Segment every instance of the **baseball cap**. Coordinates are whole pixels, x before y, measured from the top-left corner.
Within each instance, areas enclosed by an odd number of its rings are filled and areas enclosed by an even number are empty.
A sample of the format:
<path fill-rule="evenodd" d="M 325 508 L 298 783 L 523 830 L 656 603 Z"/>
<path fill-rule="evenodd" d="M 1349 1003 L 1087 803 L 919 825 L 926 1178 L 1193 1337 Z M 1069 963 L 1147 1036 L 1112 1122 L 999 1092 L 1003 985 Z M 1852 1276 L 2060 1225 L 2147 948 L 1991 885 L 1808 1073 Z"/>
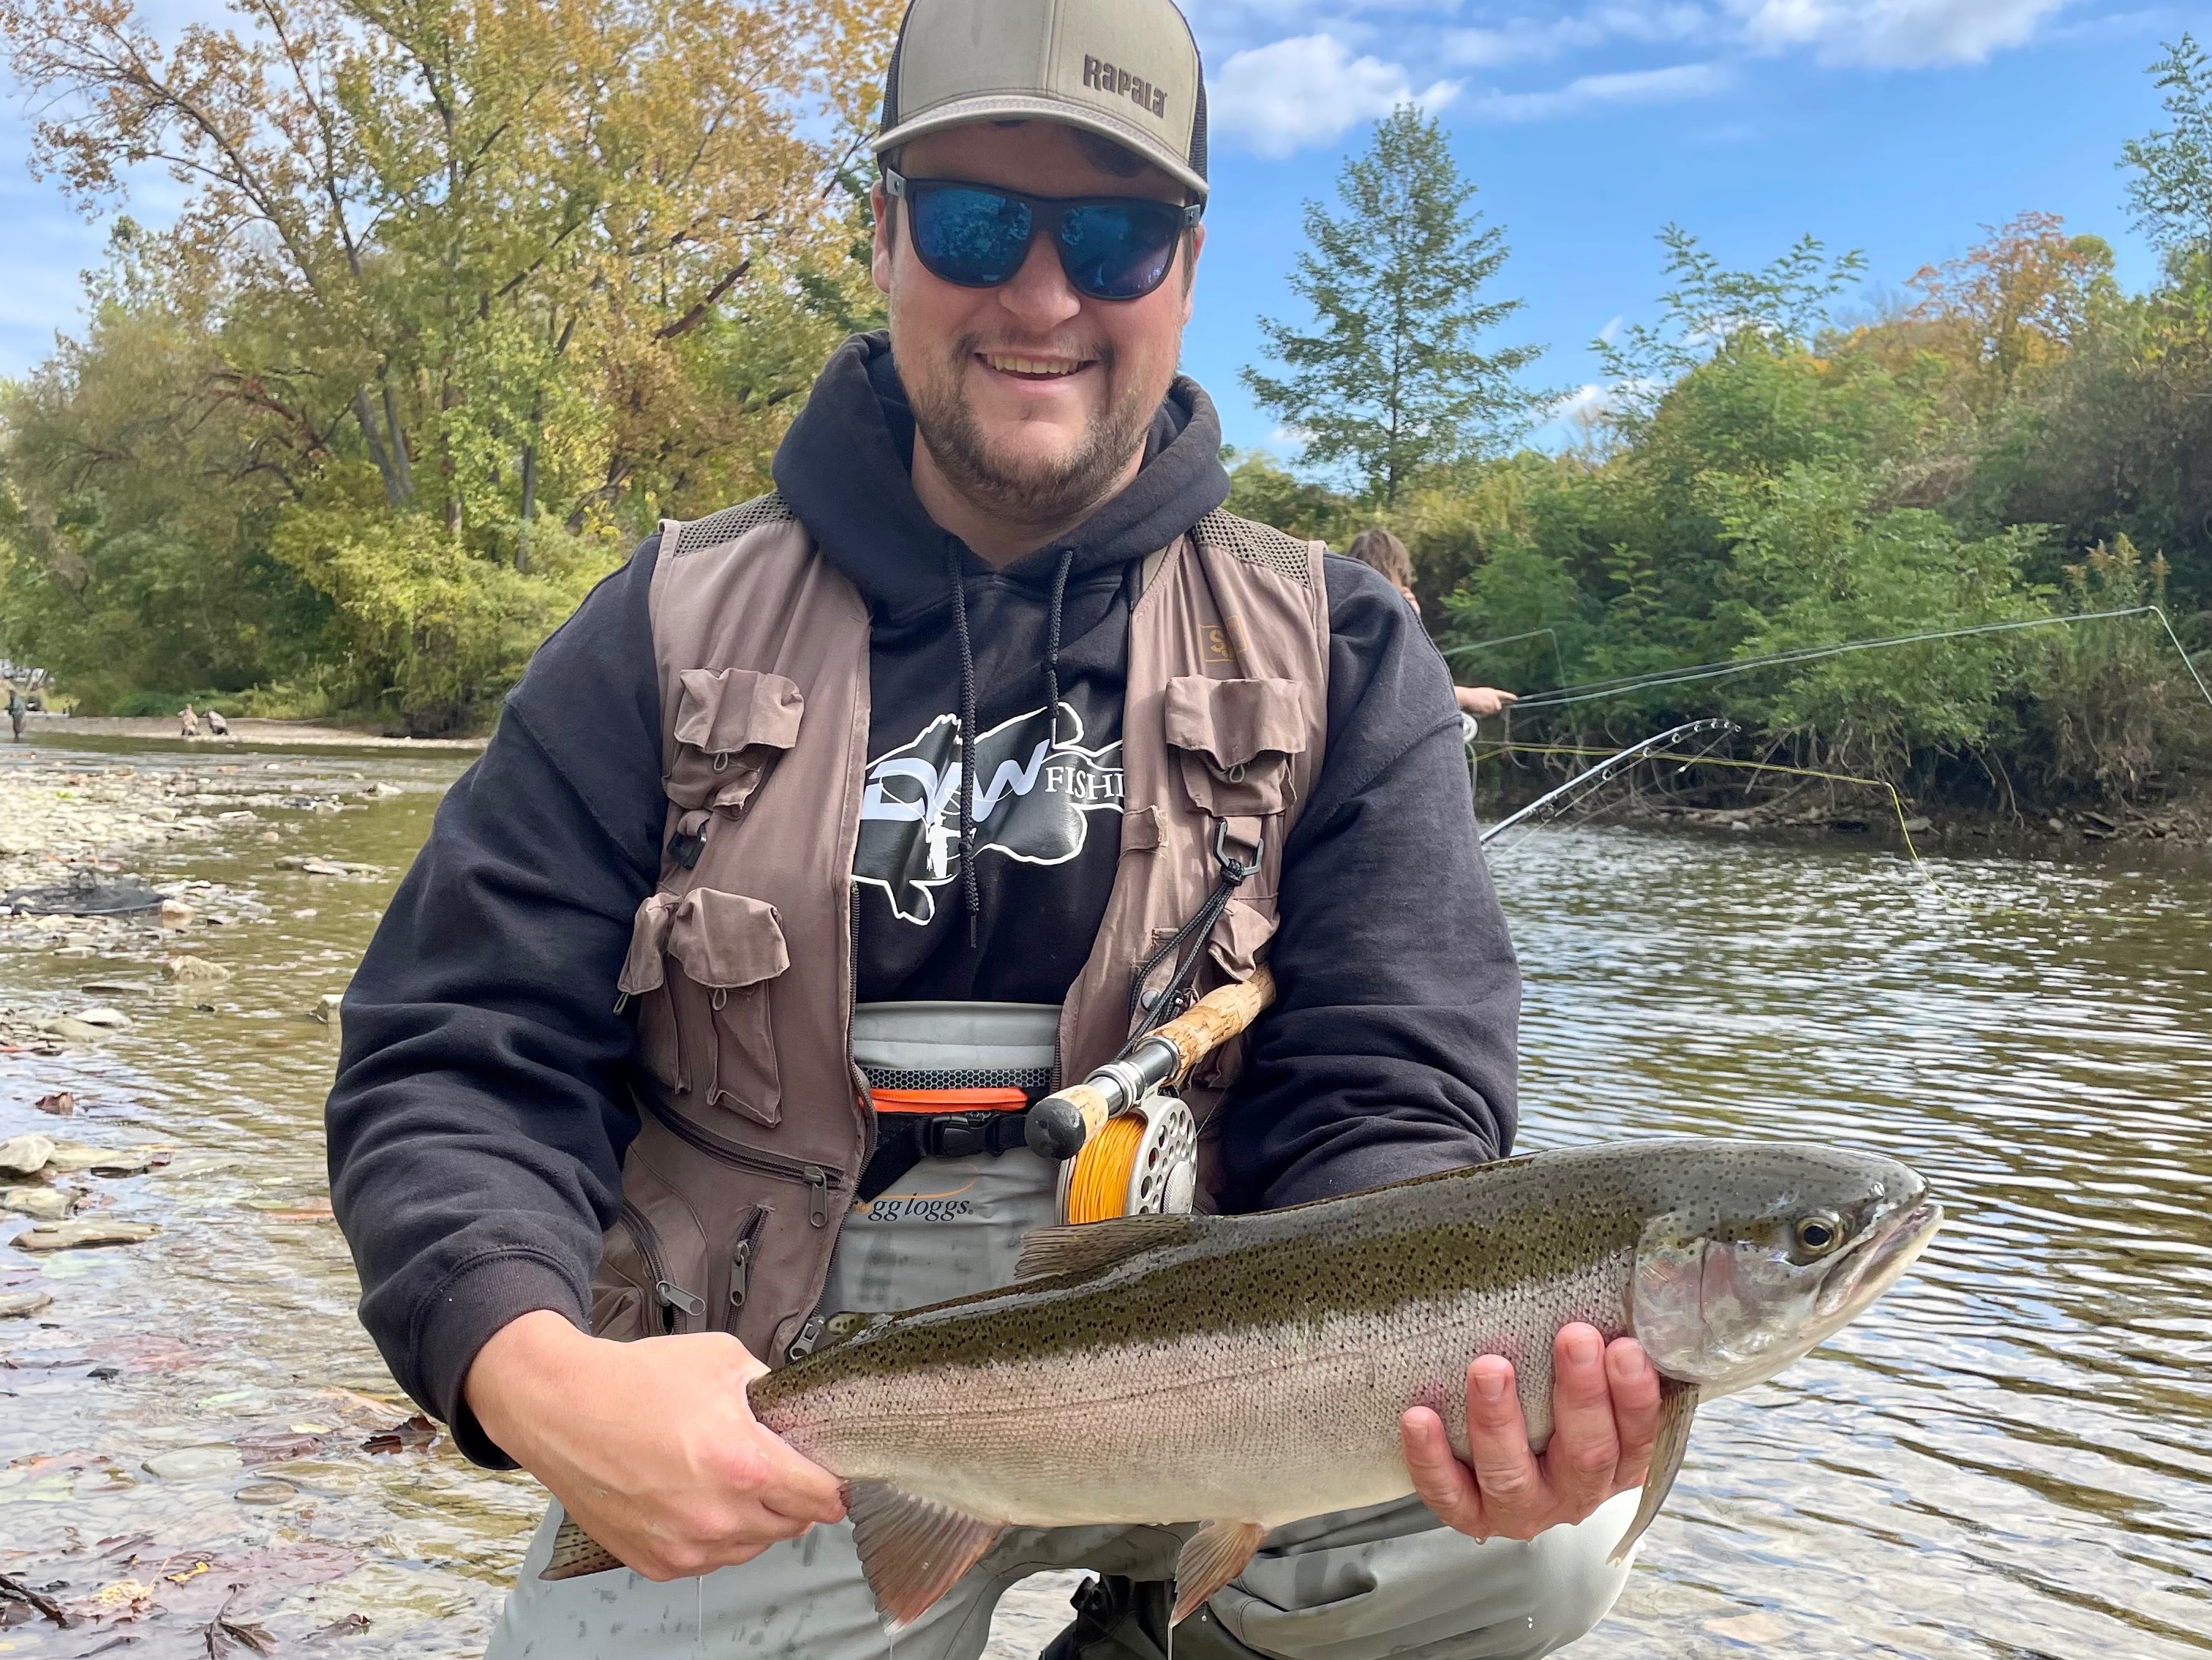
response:
<path fill-rule="evenodd" d="M 871 146 L 876 155 L 925 133 L 969 122 L 1030 119 L 1053 121 L 1099 134 L 1153 163 L 1187 186 L 1201 204 L 1207 198 L 1206 97 L 1199 52 L 1187 21 L 1172 0 L 911 0 L 890 60 L 879 130 Z"/>

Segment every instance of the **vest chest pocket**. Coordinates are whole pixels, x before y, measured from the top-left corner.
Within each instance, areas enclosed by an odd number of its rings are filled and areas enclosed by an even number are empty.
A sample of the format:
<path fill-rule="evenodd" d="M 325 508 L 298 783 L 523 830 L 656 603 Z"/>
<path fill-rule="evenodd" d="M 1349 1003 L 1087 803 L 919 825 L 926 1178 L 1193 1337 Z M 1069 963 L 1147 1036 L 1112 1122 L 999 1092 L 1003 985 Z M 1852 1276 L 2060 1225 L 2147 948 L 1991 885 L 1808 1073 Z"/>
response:
<path fill-rule="evenodd" d="M 1200 676 L 1176 676 L 1168 681 L 1165 702 L 1165 739 L 1176 755 L 1184 790 L 1195 807 L 1217 819 L 1273 816 L 1284 811 L 1291 796 L 1290 759 L 1308 747 L 1304 688 L 1296 681 L 1263 678 L 1218 679 Z"/>
<path fill-rule="evenodd" d="M 663 786 L 670 800 L 686 812 L 709 810 L 734 814 L 741 810 L 781 756 L 796 742 L 805 700 L 796 684 L 782 675 L 738 669 L 716 672 L 695 668 L 680 672 L 677 717 L 672 730 L 677 749 Z"/>
<path fill-rule="evenodd" d="M 707 1104 L 738 1111 L 766 1125 L 780 1122 L 781 1085 L 769 1002 L 769 983 L 790 966 L 776 909 L 763 901 L 708 888 L 682 894 L 655 893 L 640 907 L 618 989 L 624 998 L 644 997 L 640 1016 L 639 1059 L 661 1085 L 681 1095 L 703 1087 Z M 670 983 L 665 964 L 672 957 L 682 971 L 682 985 Z"/>

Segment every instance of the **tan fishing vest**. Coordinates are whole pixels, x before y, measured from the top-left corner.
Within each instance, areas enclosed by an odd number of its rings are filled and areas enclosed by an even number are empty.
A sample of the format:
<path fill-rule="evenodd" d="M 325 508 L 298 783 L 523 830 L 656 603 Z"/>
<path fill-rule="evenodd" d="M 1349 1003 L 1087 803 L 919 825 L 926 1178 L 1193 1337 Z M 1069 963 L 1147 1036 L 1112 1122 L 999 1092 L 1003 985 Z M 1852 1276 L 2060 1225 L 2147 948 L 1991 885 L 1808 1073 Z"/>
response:
<path fill-rule="evenodd" d="M 623 1207 L 593 1284 L 593 1329 L 606 1336 L 726 1329 L 772 1365 L 783 1362 L 815 1310 L 840 1227 L 874 1142 L 873 1111 L 850 1052 L 854 939 L 853 881 L 870 722 L 869 615 L 858 591 L 823 558 L 780 497 L 772 495 L 695 522 L 665 522 L 649 600 L 661 702 L 667 836 L 659 888 L 641 907 L 618 991 L 637 1011 L 639 1132 L 625 1158 Z M 1260 859 L 1214 928 L 1193 993 L 1249 976 L 1274 930 L 1283 842 L 1319 774 L 1326 732 L 1328 612 L 1320 547 L 1217 511 L 1155 557 L 1129 623 L 1121 860 L 1093 952 L 1066 998 L 1060 1024 L 1060 1078 L 1080 1077 L 1115 1055 L 1131 1031 L 1133 1000 L 1166 984 L 1172 962 L 1133 988 L 1135 971 L 1197 911 L 1218 881 L 1217 830 L 1231 853 Z M 1200 1119 L 1242 1064 L 1241 1044 L 1220 1053 L 1186 1092 Z"/>

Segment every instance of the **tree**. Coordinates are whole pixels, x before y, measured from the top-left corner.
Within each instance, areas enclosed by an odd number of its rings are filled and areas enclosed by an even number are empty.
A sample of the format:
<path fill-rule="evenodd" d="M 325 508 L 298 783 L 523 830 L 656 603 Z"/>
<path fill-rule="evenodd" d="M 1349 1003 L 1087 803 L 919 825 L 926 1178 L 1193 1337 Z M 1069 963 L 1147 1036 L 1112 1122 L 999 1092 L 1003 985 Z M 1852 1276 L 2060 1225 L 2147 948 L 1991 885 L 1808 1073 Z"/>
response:
<path fill-rule="evenodd" d="M 2212 256 L 2212 61 L 2187 32 L 2148 70 L 2165 94 L 2161 105 L 2173 125 L 2123 145 L 2121 165 L 2136 173 L 2128 185 L 2129 200 L 2138 214 L 2137 226 L 2171 257 Z"/>
<path fill-rule="evenodd" d="M 1482 301 L 1477 296 L 1509 257 L 1503 234 L 1467 207 L 1476 188 L 1461 176 L 1439 124 L 1407 104 L 1379 123 L 1367 153 L 1346 164 L 1339 176 L 1340 214 L 1308 200 L 1303 221 L 1310 246 L 1298 256 L 1289 285 L 1316 314 L 1310 332 L 1279 319 L 1259 319 L 1271 354 L 1291 371 L 1280 378 L 1247 367 L 1242 378 L 1258 400 L 1301 435 L 1306 462 L 1351 468 L 1371 501 L 1388 508 L 1419 474 L 1502 446 L 1527 429 L 1538 401 L 1513 379 L 1541 350 L 1520 345 L 1484 353 L 1479 339 L 1521 307 L 1519 300 Z"/>

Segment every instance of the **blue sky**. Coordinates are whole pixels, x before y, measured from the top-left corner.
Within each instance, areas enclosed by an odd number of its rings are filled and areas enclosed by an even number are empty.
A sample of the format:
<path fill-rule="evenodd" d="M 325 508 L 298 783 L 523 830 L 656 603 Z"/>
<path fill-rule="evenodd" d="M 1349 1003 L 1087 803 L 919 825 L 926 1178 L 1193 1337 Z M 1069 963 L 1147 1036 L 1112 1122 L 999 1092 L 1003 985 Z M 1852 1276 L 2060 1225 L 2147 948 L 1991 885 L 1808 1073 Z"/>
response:
<path fill-rule="evenodd" d="M 1550 344 L 1533 374 L 1544 386 L 1585 386 L 1597 374 L 1586 343 L 1616 319 L 1645 317 L 1661 283 L 1656 231 L 1679 220 L 1730 265 L 1761 264 L 1808 230 L 1836 249 L 1863 248 L 1875 287 L 1895 290 L 1922 265 L 1965 252 L 1984 224 L 2039 208 L 2112 240 L 2130 286 L 2150 281 L 2154 261 L 2130 224 L 2116 160 L 2122 143 L 2160 124 L 2145 65 L 2192 20 L 2181 6 L 2057 0 L 1645 0 L 1441 3 L 1435 0 L 1187 0 L 1206 62 L 1215 123 L 1209 239 L 1185 362 L 1220 404 L 1230 442 L 1285 449 L 1273 421 L 1243 394 L 1236 372 L 1260 352 L 1257 316 L 1295 312 L 1283 280 L 1298 245 L 1301 200 L 1330 194 L 1340 160 L 1364 145 L 1375 118 L 1410 95 L 1441 118 L 1489 220 L 1506 227 L 1513 252 L 1497 290 L 1528 302 L 1500 337 Z M 105 233 L 27 173 L 23 98 L 16 93 L 0 106 L 0 374 L 22 373 L 81 317 L 79 272 L 98 261 Z M 157 222 L 174 187 L 156 178 L 131 210 Z M 221 15 L 210 0 L 162 0 L 160 15 Z"/>

